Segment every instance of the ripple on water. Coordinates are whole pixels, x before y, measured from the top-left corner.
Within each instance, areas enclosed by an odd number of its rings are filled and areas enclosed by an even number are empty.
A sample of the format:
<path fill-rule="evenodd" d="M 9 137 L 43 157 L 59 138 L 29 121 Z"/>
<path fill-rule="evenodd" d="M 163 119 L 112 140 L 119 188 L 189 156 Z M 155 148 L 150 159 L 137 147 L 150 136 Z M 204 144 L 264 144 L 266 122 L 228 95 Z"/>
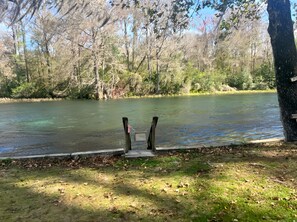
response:
<path fill-rule="evenodd" d="M 15 147 L 6 147 L 0 146 L 0 153 L 9 153 L 14 151 L 15 149 Z"/>
<path fill-rule="evenodd" d="M 267 138 L 278 137 L 282 135 L 282 128 L 279 119 L 279 113 L 276 94 L 254 94 L 252 95 L 233 95 L 167 98 L 109 101 L 105 102 L 83 101 L 69 101 L 33 104 L 12 104 L 8 106 L 1 105 L 0 121 L 0 153 L 12 153 L 21 155 L 26 154 L 36 154 L 70 152 L 120 148 L 124 147 L 124 136 L 122 122 L 122 116 L 128 116 L 130 126 L 139 131 L 149 131 L 152 116 L 158 116 L 159 120 L 156 131 L 156 145 L 161 147 L 166 146 L 192 146 L 206 144 L 208 145 L 230 143 L 246 140 L 263 139 Z"/>

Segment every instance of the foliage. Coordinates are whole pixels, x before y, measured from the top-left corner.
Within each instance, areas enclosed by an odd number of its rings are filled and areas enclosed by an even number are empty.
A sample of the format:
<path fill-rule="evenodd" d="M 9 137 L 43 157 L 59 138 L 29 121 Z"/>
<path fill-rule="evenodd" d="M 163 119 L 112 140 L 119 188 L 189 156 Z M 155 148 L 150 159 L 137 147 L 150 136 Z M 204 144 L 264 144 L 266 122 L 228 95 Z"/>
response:
<path fill-rule="evenodd" d="M 273 69 L 272 69 L 270 64 L 264 64 L 266 63 L 262 64 L 261 65 L 258 69 L 255 70 L 253 74 L 255 83 L 263 86 L 261 87 L 263 88 L 255 87 L 255 89 L 265 89 L 267 88 L 272 89 L 276 87 L 275 78 L 275 74 Z"/>
<path fill-rule="evenodd" d="M 253 84 L 253 80 L 251 75 L 250 73 L 246 71 L 241 71 L 243 72 L 236 73 L 232 75 L 228 75 L 226 82 L 229 86 L 234 87 L 240 90 L 245 90 L 252 89 Z"/>
<path fill-rule="evenodd" d="M 94 85 L 86 85 L 81 87 L 79 86 L 71 86 L 68 93 L 67 94 L 68 97 L 72 99 L 92 99 L 95 90 Z"/>
<path fill-rule="evenodd" d="M 9 79 L 5 79 L 0 82 L 0 97 L 11 97 L 13 88 L 15 88 L 17 86 L 17 82 L 14 80 Z"/>
<path fill-rule="evenodd" d="M 30 83 L 24 83 L 15 88 L 12 89 L 12 98 L 45 98 L 49 97 L 49 93 L 45 85 L 41 82 L 37 82 L 37 83 L 32 82 Z"/>
<path fill-rule="evenodd" d="M 114 1 L 112 6 L 107 1 L 100 0 L 92 2 L 85 2 L 73 1 L 74 9 L 69 3 L 60 5 L 60 9 L 54 14 L 49 5 L 43 5 L 41 10 L 36 11 L 31 18 L 25 17 L 20 21 L 14 20 L 16 15 L 11 15 L 6 11 L 4 18 L 7 23 L 14 22 L 8 28 L 6 33 L 0 36 L 0 96 L 19 98 L 38 97 L 61 97 L 93 99 L 114 98 L 131 95 L 140 96 L 154 94 L 186 94 L 192 92 L 212 92 L 236 89 L 240 90 L 253 89 L 270 89 L 275 88 L 273 72 L 271 48 L 266 44 L 269 40 L 268 35 L 261 31 L 265 22 L 257 21 L 247 21 L 252 15 L 247 12 L 253 10 L 255 5 L 247 7 L 246 1 L 239 2 L 233 1 L 212 3 L 208 1 L 202 1 L 200 5 L 190 0 L 184 1 Z M 203 19 L 193 17 L 195 8 L 212 7 L 222 13 L 226 12 L 221 23 L 222 30 L 215 29 L 219 21 L 215 16 Z M 234 19 L 236 10 L 243 10 L 245 14 L 239 19 Z M 225 11 L 226 7 L 233 8 L 229 13 Z M 101 16 L 93 10 L 102 11 Z M 191 24 L 190 16 L 194 19 L 195 23 Z M 237 29 L 230 31 L 235 23 Z M 238 8 L 241 3 L 244 7 Z M 228 34 L 221 38 L 224 33 Z"/>

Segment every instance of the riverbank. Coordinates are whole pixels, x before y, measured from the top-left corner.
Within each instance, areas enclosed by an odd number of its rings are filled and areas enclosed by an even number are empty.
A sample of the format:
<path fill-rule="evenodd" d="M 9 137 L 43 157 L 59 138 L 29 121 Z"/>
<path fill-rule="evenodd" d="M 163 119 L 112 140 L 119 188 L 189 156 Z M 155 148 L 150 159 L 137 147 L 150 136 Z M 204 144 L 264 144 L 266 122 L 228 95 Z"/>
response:
<path fill-rule="evenodd" d="M 243 94 L 248 94 L 267 93 L 276 93 L 276 90 L 243 90 L 239 91 L 231 91 L 211 92 L 194 93 L 184 94 L 179 94 L 161 95 L 163 94 L 155 95 L 133 96 L 127 96 L 119 98 L 115 98 L 115 100 L 118 99 L 128 99 L 147 98 L 154 98 L 173 97 L 181 97 L 192 96 L 211 95 L 224 95 Z M 0 98 L 0 104 L 3 103 L 8 103 L 27 102 L 39 102 L 58 101 L 66 100 L 68 99 L 52 98 L 25 98 L 21 99 L 5 98 Z"/>
<path fill-rule="evenodd" d="M 153 98 L 172 97 L 181 97 L 194 96 L 213 95 L 232 95 L 249 94 L 268 93 L 276 93 L 276 90 L 241 90 L 239 91 L 226 91 L 208 92 L 191 93 L 187 94 L 176 94 L 162 95 L 164 94 L 154 95 L 136 96 L 132 96 L 122 97 L 125 98 Z"/>
<path fill-rule="evenodd" d="M 297 207 L 297 145 L 279 142 L 275 143 L 260 144 L 231 147 L 223 147 L 201 151 L 196 150 L 165 153 L 154 158 L 132 159 L 125 159 L 121 157 L 91 157 L 71 159 L 53 159 L 49 158 L 36 160 L 5 160 L 0 163 L 0 221 L 40 221 L 140 221 L 277 221 L 293 221 L 297 219 L 296 211 Z"/>
<path fill-rule="evenodd" d="M 50 98 L 25 98 L 21 99 L 5 98 L 0 98 L 0 104 L 3 103 L 10 103 L 27 102 L 40 102 L 57 101 L 61 101 L 64 99 L 54 98 L 56 99 Z"/>

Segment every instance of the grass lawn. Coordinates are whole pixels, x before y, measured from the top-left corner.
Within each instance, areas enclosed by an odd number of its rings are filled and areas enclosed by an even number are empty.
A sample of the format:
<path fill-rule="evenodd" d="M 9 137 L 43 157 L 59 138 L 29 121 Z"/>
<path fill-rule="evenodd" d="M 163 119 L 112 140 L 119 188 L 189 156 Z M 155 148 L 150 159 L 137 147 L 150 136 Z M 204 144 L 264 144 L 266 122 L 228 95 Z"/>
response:
<path fill-rule="evenodd" d="M 280 144 L 255 145 L 205 149 L 161 154 L 154 158 L 142 159 L 125 159 L 121 157 L 94 157 L 74 159 L 56 159 L 22 160 L 15 161 L 7 160 L 0 162 L 0 221 L 103 221 L 249 221 L 297 221 L 297 144 Z"/>

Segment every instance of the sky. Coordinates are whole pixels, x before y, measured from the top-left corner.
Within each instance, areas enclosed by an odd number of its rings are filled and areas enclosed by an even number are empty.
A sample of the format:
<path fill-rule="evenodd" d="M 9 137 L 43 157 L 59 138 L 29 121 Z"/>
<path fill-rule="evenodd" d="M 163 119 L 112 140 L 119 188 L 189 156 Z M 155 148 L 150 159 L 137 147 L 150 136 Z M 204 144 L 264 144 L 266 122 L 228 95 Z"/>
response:
<path fill-rule="evenodd" d="M 194 19 L 190 28 L 190 31 L 194 31 L 195 32 L 197 31 L 197 27 L 199 27 L 202 23 L 202 20 L 208 20 L 214 15 L 215 11 L 211 9 L 208 8 L 206 9 L 201 10 L 198 17 Z M 0 35 L 2 32 L 6 32 L 8 29 L 8 28 L 4 23 L 0 22 Z M 292 14 L 294 14 L 293 11 L 293 5 L 296 4 L 297 4 L 297 0 L 291 0 L 292 10 Z M 264 16 L 264 20 L 266 18 L 268 22 L 268 16 L 267 12 L 265 12 Z M 200 22 L 201 24 L 199 24 Z"/>
<path fill-rule="evenodd" d="M 2 30 L 6 30 L 8 28 L 2 23 L 0 23 L 0 32 Z"/>

